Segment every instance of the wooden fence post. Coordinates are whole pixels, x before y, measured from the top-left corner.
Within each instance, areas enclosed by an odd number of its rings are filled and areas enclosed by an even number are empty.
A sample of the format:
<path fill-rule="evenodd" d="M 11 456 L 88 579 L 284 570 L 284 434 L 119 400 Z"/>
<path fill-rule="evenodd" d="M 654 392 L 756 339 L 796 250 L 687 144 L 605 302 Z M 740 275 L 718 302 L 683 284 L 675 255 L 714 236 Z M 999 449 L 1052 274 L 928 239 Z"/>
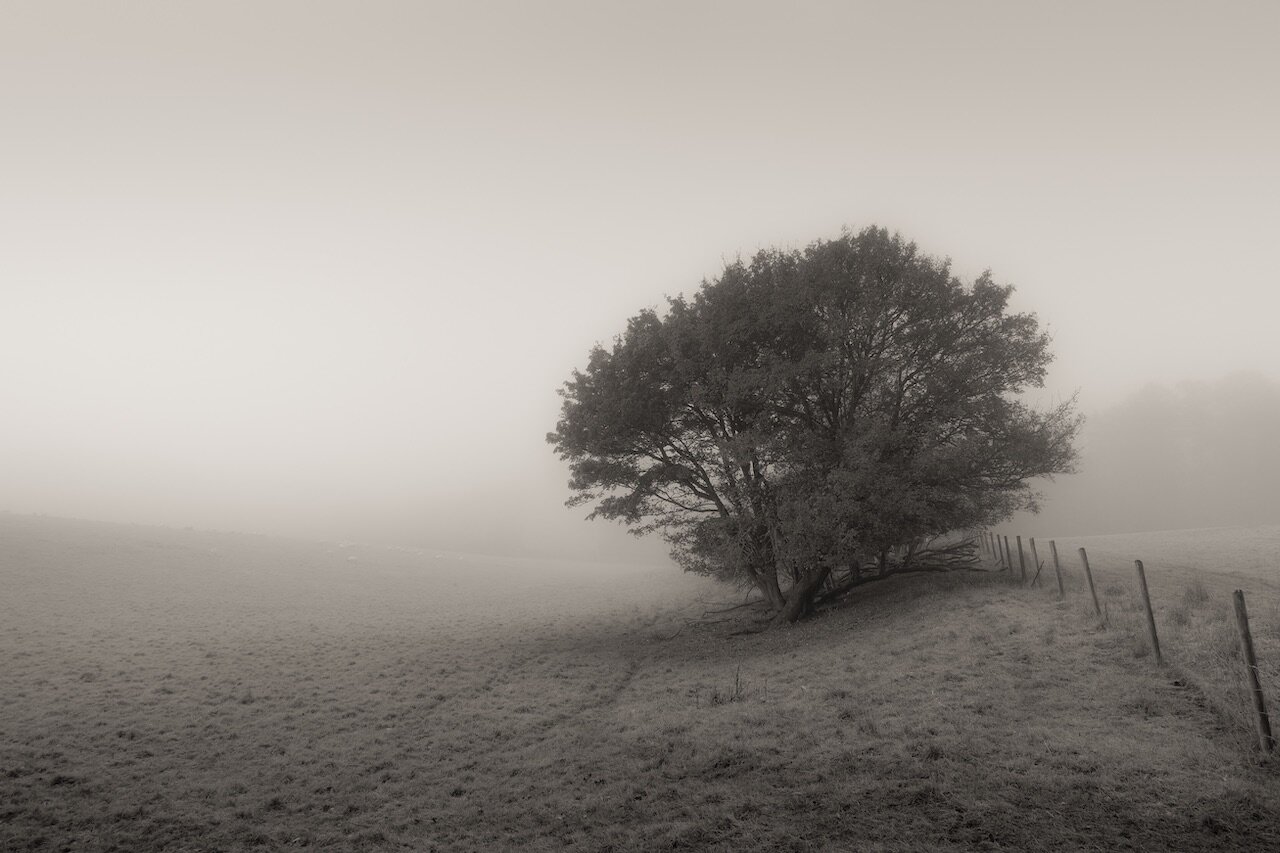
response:
<path fill-rule="evenodd" d="M 1272 734 L 1267 711 L 1258 673 L 1258 667 L 1249 626 L 1243 590 L 1236 590 L 1233 595 L 1237 625 L 1240 636 L 1253 703 L 1260 745 L 1265 754 L 1275 750 L 1275 739 Z"/>
<path fill-rule="evenodd" d="M 1145 609 L 1151 641 L 1157 664 L 1161 665 L 1163 663 L 1152 609 L 1142 560 L 1135 560 L 1135 565 L 1140 587 L 1141 595 Z"/>
<path fill-rule="evenodd" d="M 1094 582 L 1085 548 L 1081 547 L 1078 551 L 1083 567 L 1085 573 L 1097 616 L 1102 619 L 1102 609 L 1096 591 Z"/>
<path fill-rule="evenodd" d="M 1016 535 L 1016 540 L 1018 552 L 1018 556 L 1020 567 L 1021 579 L 1024 583 L 1026 580 L 1026 570 L 1025 559 L 1021 537 Z"/>
<path fill-rule="evenodd" d="M 1035 572 L 1031 582 L 1031 586 L 1035 587 L 1041 572 L 1042 565 L 1039 559 L 1034 537 L 1031 537 L 1029 541 L 1033 565 L 1035 568 Z"/>
<path fill-rule="evenodd" d="M 1003 537 L 1004 548 L 1006 559 L 1006 563 L 1009 569 L 1011 579 L 1013 574 L 1012 554 L 1009 541 L 1007 536 Z"/>
<path fill-rule="evenodd" d="M 1053 561 L 1059 590 L 1059 596 L 1061 600 L 1065 595 L 1064 588 L 1063 577 L 1056 548 L 1056 541 L 1050 540 L 1049 544 Z"/>

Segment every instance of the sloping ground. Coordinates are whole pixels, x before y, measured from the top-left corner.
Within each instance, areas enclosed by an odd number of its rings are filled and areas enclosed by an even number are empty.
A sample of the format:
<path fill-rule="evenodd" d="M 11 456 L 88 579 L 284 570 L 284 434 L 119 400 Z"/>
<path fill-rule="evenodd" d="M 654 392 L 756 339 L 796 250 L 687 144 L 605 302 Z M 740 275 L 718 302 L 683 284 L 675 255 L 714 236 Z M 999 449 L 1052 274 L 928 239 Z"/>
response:
<path fill-rule="evenodd" d="M 1150 643 L 1133 560 L 1143 560 L 1163 656 L 1174 676 L 1198 686 L 1228 723 L 1229 732 L 1239 741 L 1242 751 L 1257 747 L 1257 739 L 1251 701 L 1247 691 L 1232 598 L 1233 591 L 1240 588 L 1245 594 L 1261 678 L 1275 709 L 1280 691 L 1280 526 L 1215 528 L 1057 539 L 1069 599 L 1076 601 L 1088 621 L 1097 620 L 1076 549 L 1086 546 L 1105 623 L 1113 630 L 1129 637 L 1134 655 L 1150 654 Z M 1057 591 L 1046 540 L 1040 541 L 1038 550 L 1046 565 L 1041 577 L 1047 590 Z"/>
<path fill-rule="evenodd" d="M 852 606 L 796 629 L 742 636 L 731 623 L 682 630 L 680 603 L 708 590 L 670 569 L 603 572 L 521 570 L 403 553 L 329 548 L 253 538 L 0 517 L 0 630 L 6 658 L 0 673 L 0 847 L 18 850 L 654 850 L 1250 850 L 1280 850 L 1280 780 L 1239 744 L 1199 691 L 1152 667 L 1124 630 L 1097 628 L 1073 597 L 1066 602 L 983 575 L 899 579 L 871 587 Z"/>

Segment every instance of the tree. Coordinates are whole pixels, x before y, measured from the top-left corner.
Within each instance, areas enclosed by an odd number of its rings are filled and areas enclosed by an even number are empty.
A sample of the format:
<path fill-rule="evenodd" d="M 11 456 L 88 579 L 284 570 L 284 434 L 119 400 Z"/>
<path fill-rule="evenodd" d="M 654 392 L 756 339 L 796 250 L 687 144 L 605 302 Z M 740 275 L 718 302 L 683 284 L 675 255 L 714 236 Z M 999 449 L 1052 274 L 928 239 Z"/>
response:
<path fill-rule="evenodd" d="M 647 309 L 633 317 L 611 347 L 595 346 L 586 367 L 563 385 L 561 418 L 547 439 L 570 468 L 571 505 L 593 504 L 590 516 L 621 520 L 638 533 L 661 532 L 684 569 L 754 586 L 781 623 L 810 614 L 817 601 L 843 595 L 865 579 L 910 569 L 921 543 L 947 532 L 992 525 L 1020 509 L 1036 509 L 1029 478 L 1071 471 L 1078 423 L 1073 399 L 1047 412 L 1034 411 L 1017 398 L 1025 388 L 1041 385 L 1052 356 L 1034 315 L 1007 312 L 1012 287 L 997 285 L 986 272 L 967 287 L 951 274 L 949 265 L 882 229 L 871 228 L 795 251 L 763 250 L 748 263 L 733 262 L 691 298 L 671 298 L 664 316 Z"/>

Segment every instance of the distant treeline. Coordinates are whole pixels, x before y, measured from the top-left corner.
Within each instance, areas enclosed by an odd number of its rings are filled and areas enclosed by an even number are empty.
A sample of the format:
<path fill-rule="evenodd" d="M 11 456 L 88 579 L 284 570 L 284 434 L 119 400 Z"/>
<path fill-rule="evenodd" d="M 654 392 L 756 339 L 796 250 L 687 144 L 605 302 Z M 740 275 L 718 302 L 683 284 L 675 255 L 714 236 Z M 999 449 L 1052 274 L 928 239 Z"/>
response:
<path fill-rule="evenodd" d="M 1280 383 L 1256 373 L 1239 373 L 1214 382 L 1184 382 L 1172 387 L 1150 385 L 1113 408 L 1090 416 L 1081 437 L 1081 473 L 1042 485 L 1045 498 L 1041 515 L 1024 521 L 1043 535 L 1092 534 L 1199 527 L 1280 524 Z"/>

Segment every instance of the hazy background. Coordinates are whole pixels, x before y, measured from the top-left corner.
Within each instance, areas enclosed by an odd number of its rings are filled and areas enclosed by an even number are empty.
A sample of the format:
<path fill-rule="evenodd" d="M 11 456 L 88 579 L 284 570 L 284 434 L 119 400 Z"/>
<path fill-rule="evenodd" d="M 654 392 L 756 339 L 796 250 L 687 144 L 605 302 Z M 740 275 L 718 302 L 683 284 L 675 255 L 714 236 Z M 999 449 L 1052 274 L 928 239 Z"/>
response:
<path fill-rule="evenodd" d="M 1051 328 L 1059 357 L 1041 403 L 1082 391 L 1087 472 L 1059 483 L 1039 523 L 1060 534 L 1280 521 L 1280 366 L 1276 240 L 1280 230 L 1279 3 L 1247 3 L 345 2 L 0 2 L 0 509 L 126 521 L 429 544 L 437 548 L 634 559 L 663 552 L 564 508 L 566 474 L 542 439 L 558 416 L 557 386 L 637 310 L 694 288 L 728 259 L 773 244 L 796 245 L 874 223 L 898 230 L 970 277 L 987 267 Z"/>

